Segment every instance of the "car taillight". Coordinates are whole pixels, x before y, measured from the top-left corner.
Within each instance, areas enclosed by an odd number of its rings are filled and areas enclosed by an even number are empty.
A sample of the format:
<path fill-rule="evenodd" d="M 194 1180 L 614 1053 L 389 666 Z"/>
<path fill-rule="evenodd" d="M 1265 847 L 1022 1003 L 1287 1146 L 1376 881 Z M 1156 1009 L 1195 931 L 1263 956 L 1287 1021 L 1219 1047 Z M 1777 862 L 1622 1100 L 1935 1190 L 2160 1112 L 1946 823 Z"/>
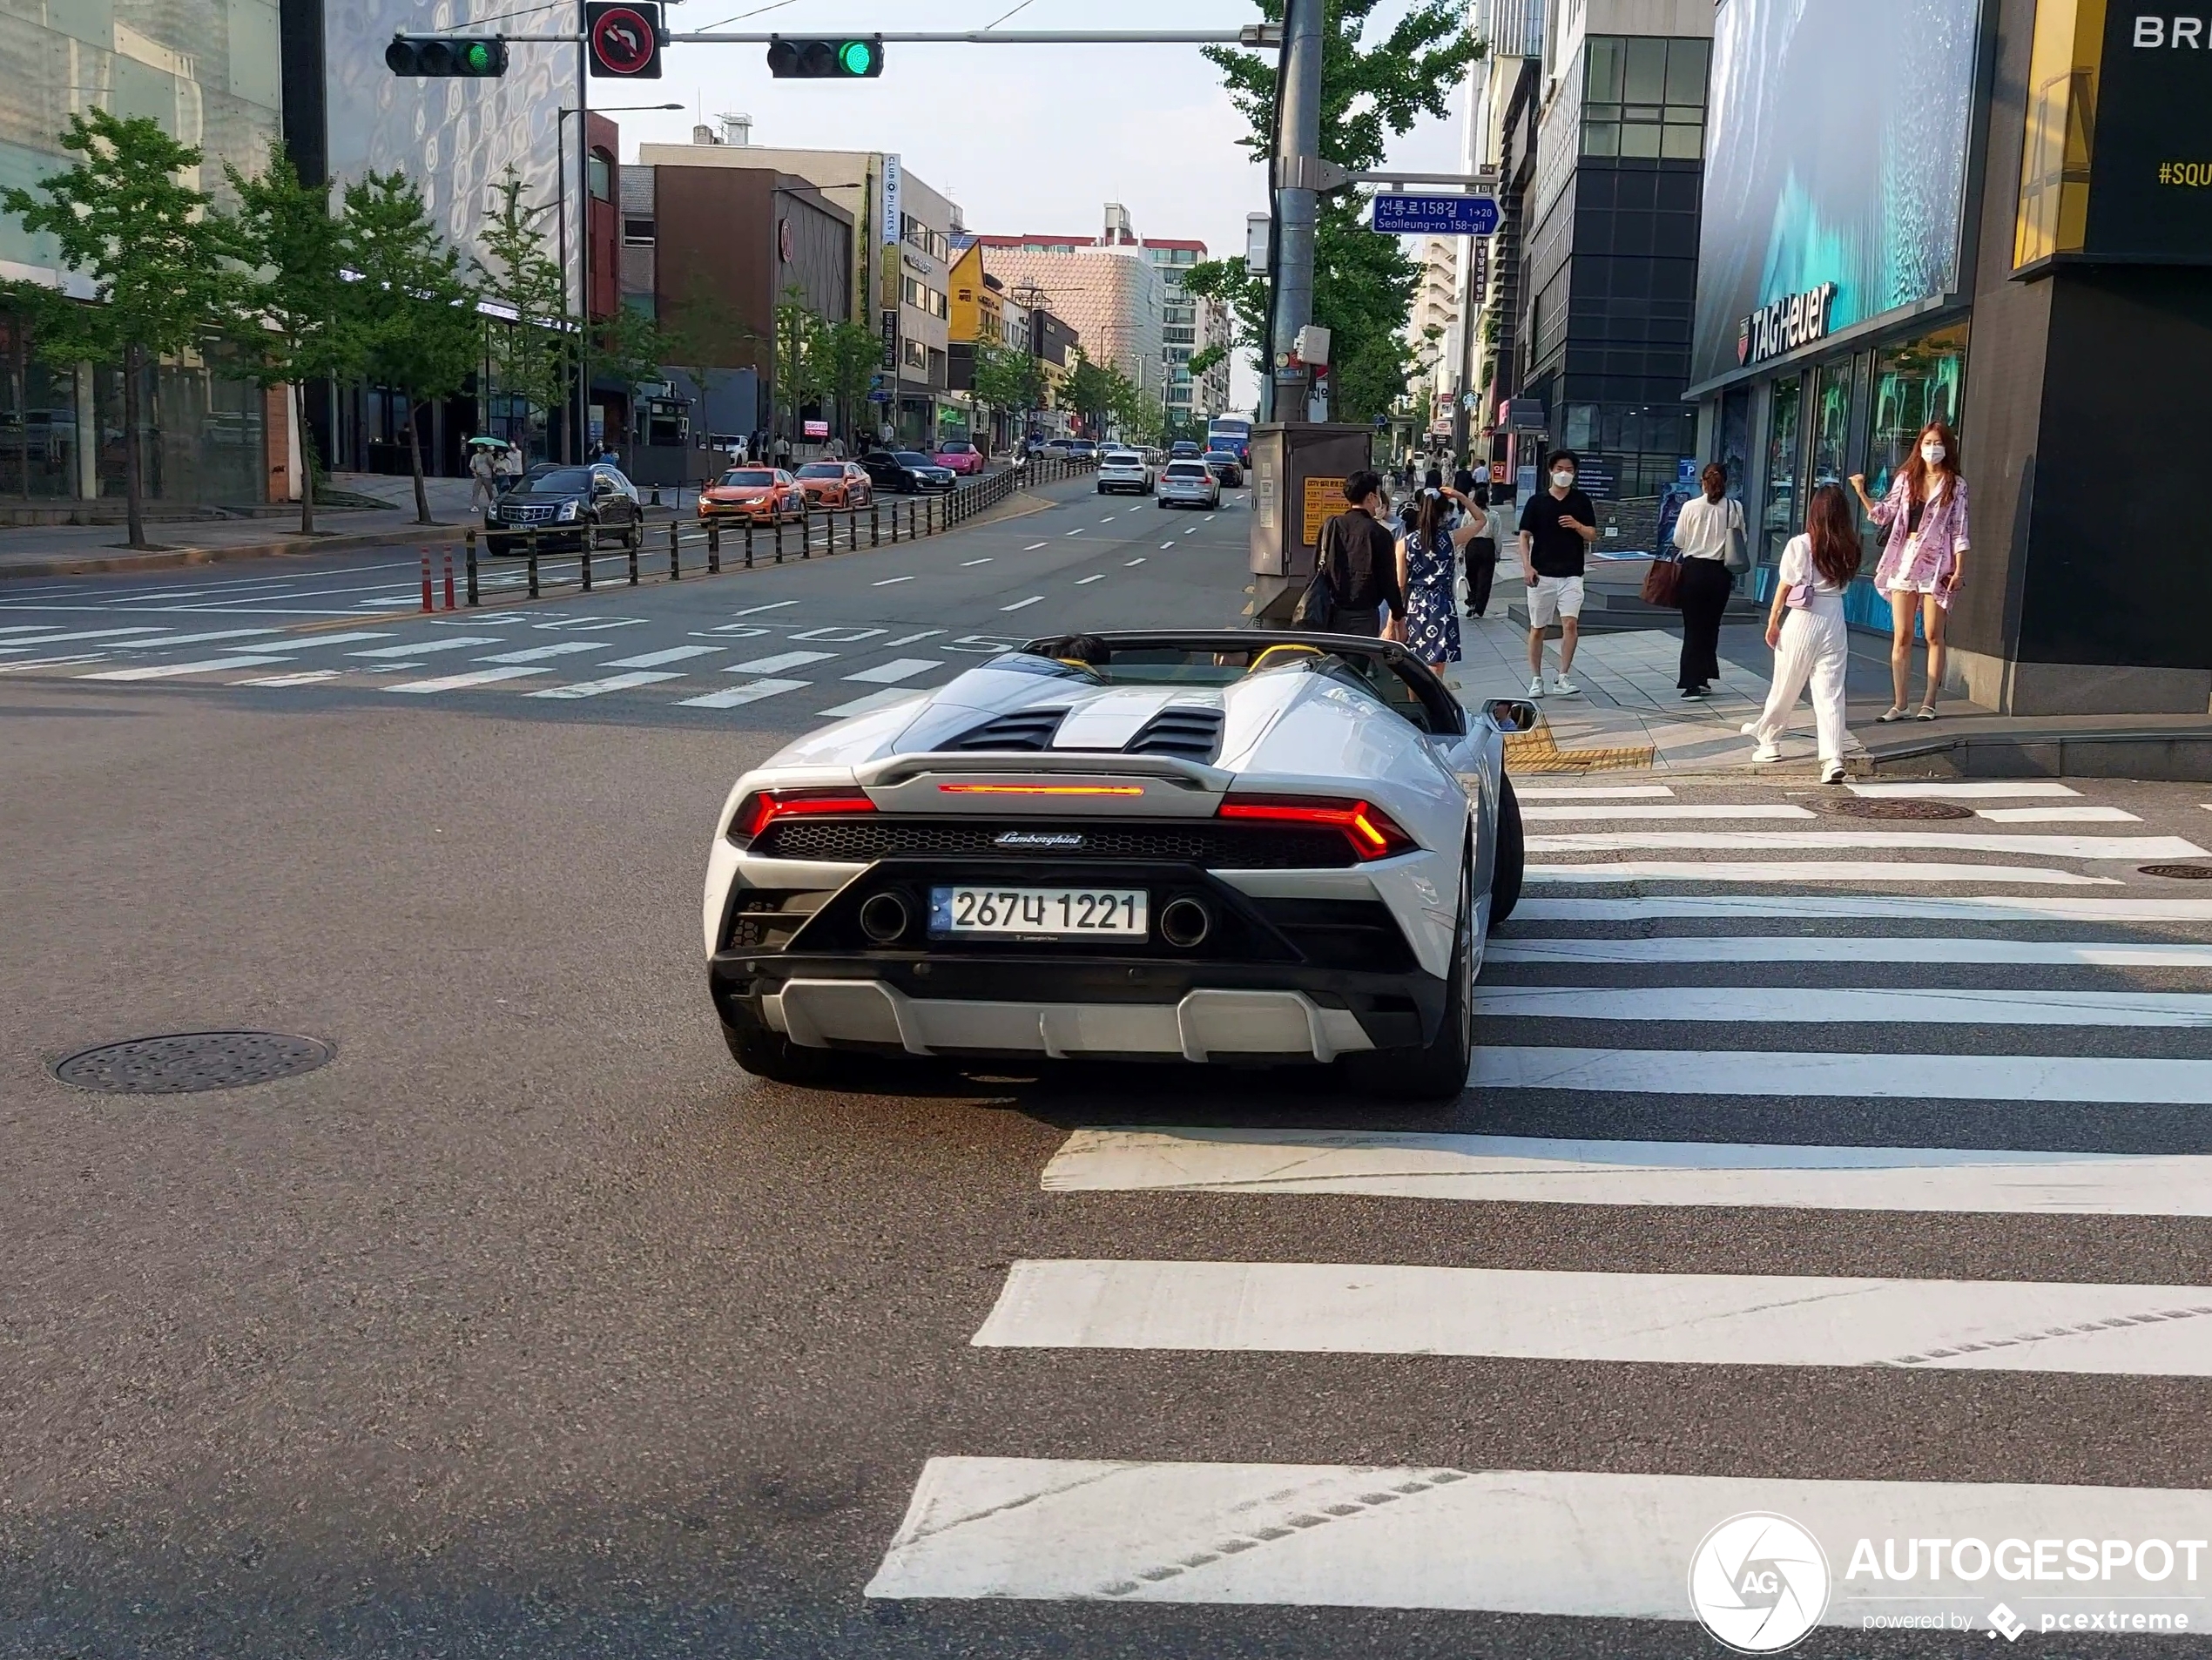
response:
<path fill-rule="evenodd" d="M 755 792 L 742 800 L 727 832 L 731 840 L 741 847 L 750 844 L 775 822 L 786 818 L 857 815 L 875 813 L 874 803 L 863 793 L 848 787 Z"/>
<path fill-rule="evenodd" d="M 1415 850 L 1419 845 L 1382 809 L 1365 800 L 1283 796 L 1242 796 L 1225 799 L 1217 810 L 1220 818 L 1329 827 L 1340 829 L 1363 862 L 1383 859 Z"/>

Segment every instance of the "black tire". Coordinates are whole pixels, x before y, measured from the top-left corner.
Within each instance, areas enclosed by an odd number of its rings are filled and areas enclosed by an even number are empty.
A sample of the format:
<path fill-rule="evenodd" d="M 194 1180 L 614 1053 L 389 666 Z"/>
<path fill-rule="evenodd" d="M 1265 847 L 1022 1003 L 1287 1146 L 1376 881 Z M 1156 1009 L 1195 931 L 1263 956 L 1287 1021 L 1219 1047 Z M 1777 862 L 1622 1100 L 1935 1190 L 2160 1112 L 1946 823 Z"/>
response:
<path fill-rule="evenodd" d="M 1440 1102 L 1457 1098 L 1466 1089 L 1473 1056 L 1474 1003 L 1472 995 L 1474 953 L 1472 887 L 1472 848 L 1464 864 L 1453 948 L 1447 972 L 1446 1003 L 1434 1040 L 1420 1048 L 1355 1054 L 1345 1057 L 1345 1073 L 1353 1088 L 1363 1093 L 1399 1101 Z"/>
<path fill-rule="evenodd" d="M 735 1009 L 736 1022 L 722 1022 L 725 1042 L 733 1059 L 745 1071 L 774 1082 L 799 1085 L 826 1083 L 834 1079 L 841 1058 L 833 1050 L 794 1044 L 768 1027 L 742 1004 Z"/>
<path fill-rule="evenodd" d="M 1494 927 L 1509 919 L 1521 896 L 1525 868 L 1525 842 L 1521 811 L 1509 778 L 1501 776 L 1496 847 L 1491 883 L 1490 921 Z"/>

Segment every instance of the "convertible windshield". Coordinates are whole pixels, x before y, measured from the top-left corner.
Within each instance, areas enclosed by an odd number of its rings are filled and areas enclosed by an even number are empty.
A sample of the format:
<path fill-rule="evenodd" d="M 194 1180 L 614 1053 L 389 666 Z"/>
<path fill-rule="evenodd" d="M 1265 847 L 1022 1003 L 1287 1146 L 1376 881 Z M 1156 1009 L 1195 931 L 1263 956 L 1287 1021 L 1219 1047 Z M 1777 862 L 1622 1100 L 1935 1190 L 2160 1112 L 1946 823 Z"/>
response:
<path fill-rule="evenodd" d="M 532 494 L 570 495 L 590 489 L 592 476 L 589 469 L 571 468 L 550 471 L 529 479 L 527 482 L 528 492 Z"/>

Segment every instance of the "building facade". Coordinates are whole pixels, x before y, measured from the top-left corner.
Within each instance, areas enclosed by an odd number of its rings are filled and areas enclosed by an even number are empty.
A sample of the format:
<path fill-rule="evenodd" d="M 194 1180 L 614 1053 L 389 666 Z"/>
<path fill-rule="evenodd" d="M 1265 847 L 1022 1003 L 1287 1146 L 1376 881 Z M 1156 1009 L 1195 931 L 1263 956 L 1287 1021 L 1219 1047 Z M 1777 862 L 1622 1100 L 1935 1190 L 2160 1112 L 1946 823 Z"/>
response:
<path fill-rule="evenodd" d="M 1844 14 L 1763 0 L 1723 0 L 1716 12 L 1711 148 L 1691 375 L 1703 450 L 1735 462 L 1765 560 L 1801 523 L 1811 489 L 1858 473 L 1882 492 L 1931 420 L 1953 427 L 1972 497 L 1970 577 L 1952 604 L 1948 631 L 1955 690 L 2006 713 L 2205 712 L 2212 702 L 2212 577 L 2191 533 L 2209 455 L 2202 389 L 2212 375 L 2212 202 L 2177 160 L 2200 151 L 2205 77 L 2195 22 L 2074 0 L 1866 0 Z M 1863 581 L 1846 599 L 1855 621 L 1886 626 L 1886 607 Z M 1871 165 L 1892 154 L 1916 159 L 1909 169 Z M 2076 458 L 2094 449 L 2094 482 Z"/>
<path fill-rule="evenodd" d="M 1178 314 L 1190 320 L 1176 327 L 1191 338 L 1169 341 L 1170 294 L 1182 295 L 1181 272 L 1204 256 L 1203 243 L 1163 241 L 1150 245 L 1138 238 L 1124 207 L 1107 203 L 1102 235 L 1091 239 L 1040 234 L 980 234 L 974 237 L 1009 291 L 1054 313 L 1078 334 L 1084 354 L 1094 362 L 1116 364 L 1141 392 L 1170 409 L 1193 408 L 1187 364 L 1198 342 L 1195 301 L 1184 294 Z M 1177 405 L 1172 372 L 1180 364 L 1186 391 Z"/>
<path fill-rule="evenodd" d="M 280 19 L 273 0 L 239 0 L 217 7 L 178 7 L 120 0 L 100 6 L 43 6 L 10 11 L 0 29 L 10 72 L 0 90 L 0 180 L 28 189 L 71 163 L 57 141 L 71 114 L 101 107 L 124 116 L 150 116 L 173 137 L 204 152 L 193 186 L 225 197 L 224 164 L 257 173 L 281 127 L 284 97 Z M 157 505 L 253 504 L 289 496 L 295 462 L 283 402 L 223 371 L 223 353 L 213 346 L 147 368 L 143 385 L 141 459 L 147 498 Z M 59 366 L 40 361 L 19 320 L 0 310 L 0 363 L 4 363 L 5 408 L 0 415 L 0 497 L 17 496 L 22 511 L 52 514 L 121 497 L 125 459 L 120 368 L 97 365 Z M 30 235 L 12 216 L 0 216 L 0 277 L 89 295 L 89 283 L 62 266 L 51 238 Z"/>

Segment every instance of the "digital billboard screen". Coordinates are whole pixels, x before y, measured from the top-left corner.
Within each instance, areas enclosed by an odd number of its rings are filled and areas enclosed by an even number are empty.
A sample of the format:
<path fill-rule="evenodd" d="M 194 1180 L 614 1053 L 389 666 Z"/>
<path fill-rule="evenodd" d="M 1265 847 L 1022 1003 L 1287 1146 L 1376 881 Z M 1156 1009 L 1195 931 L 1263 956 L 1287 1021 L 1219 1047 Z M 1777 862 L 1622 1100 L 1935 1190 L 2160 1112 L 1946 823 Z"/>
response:
<path fill-rule="evenodd" d="M 1723 0 L 1716 14 L 1691 382 L 1707 383 L 1787 348 L 1955 290 L 1959 276 L 1962 216 L 1979 35 L 1979 0 L 1855 0 L 1850 4 L 1805 4 L 1803 0 Z"/>

